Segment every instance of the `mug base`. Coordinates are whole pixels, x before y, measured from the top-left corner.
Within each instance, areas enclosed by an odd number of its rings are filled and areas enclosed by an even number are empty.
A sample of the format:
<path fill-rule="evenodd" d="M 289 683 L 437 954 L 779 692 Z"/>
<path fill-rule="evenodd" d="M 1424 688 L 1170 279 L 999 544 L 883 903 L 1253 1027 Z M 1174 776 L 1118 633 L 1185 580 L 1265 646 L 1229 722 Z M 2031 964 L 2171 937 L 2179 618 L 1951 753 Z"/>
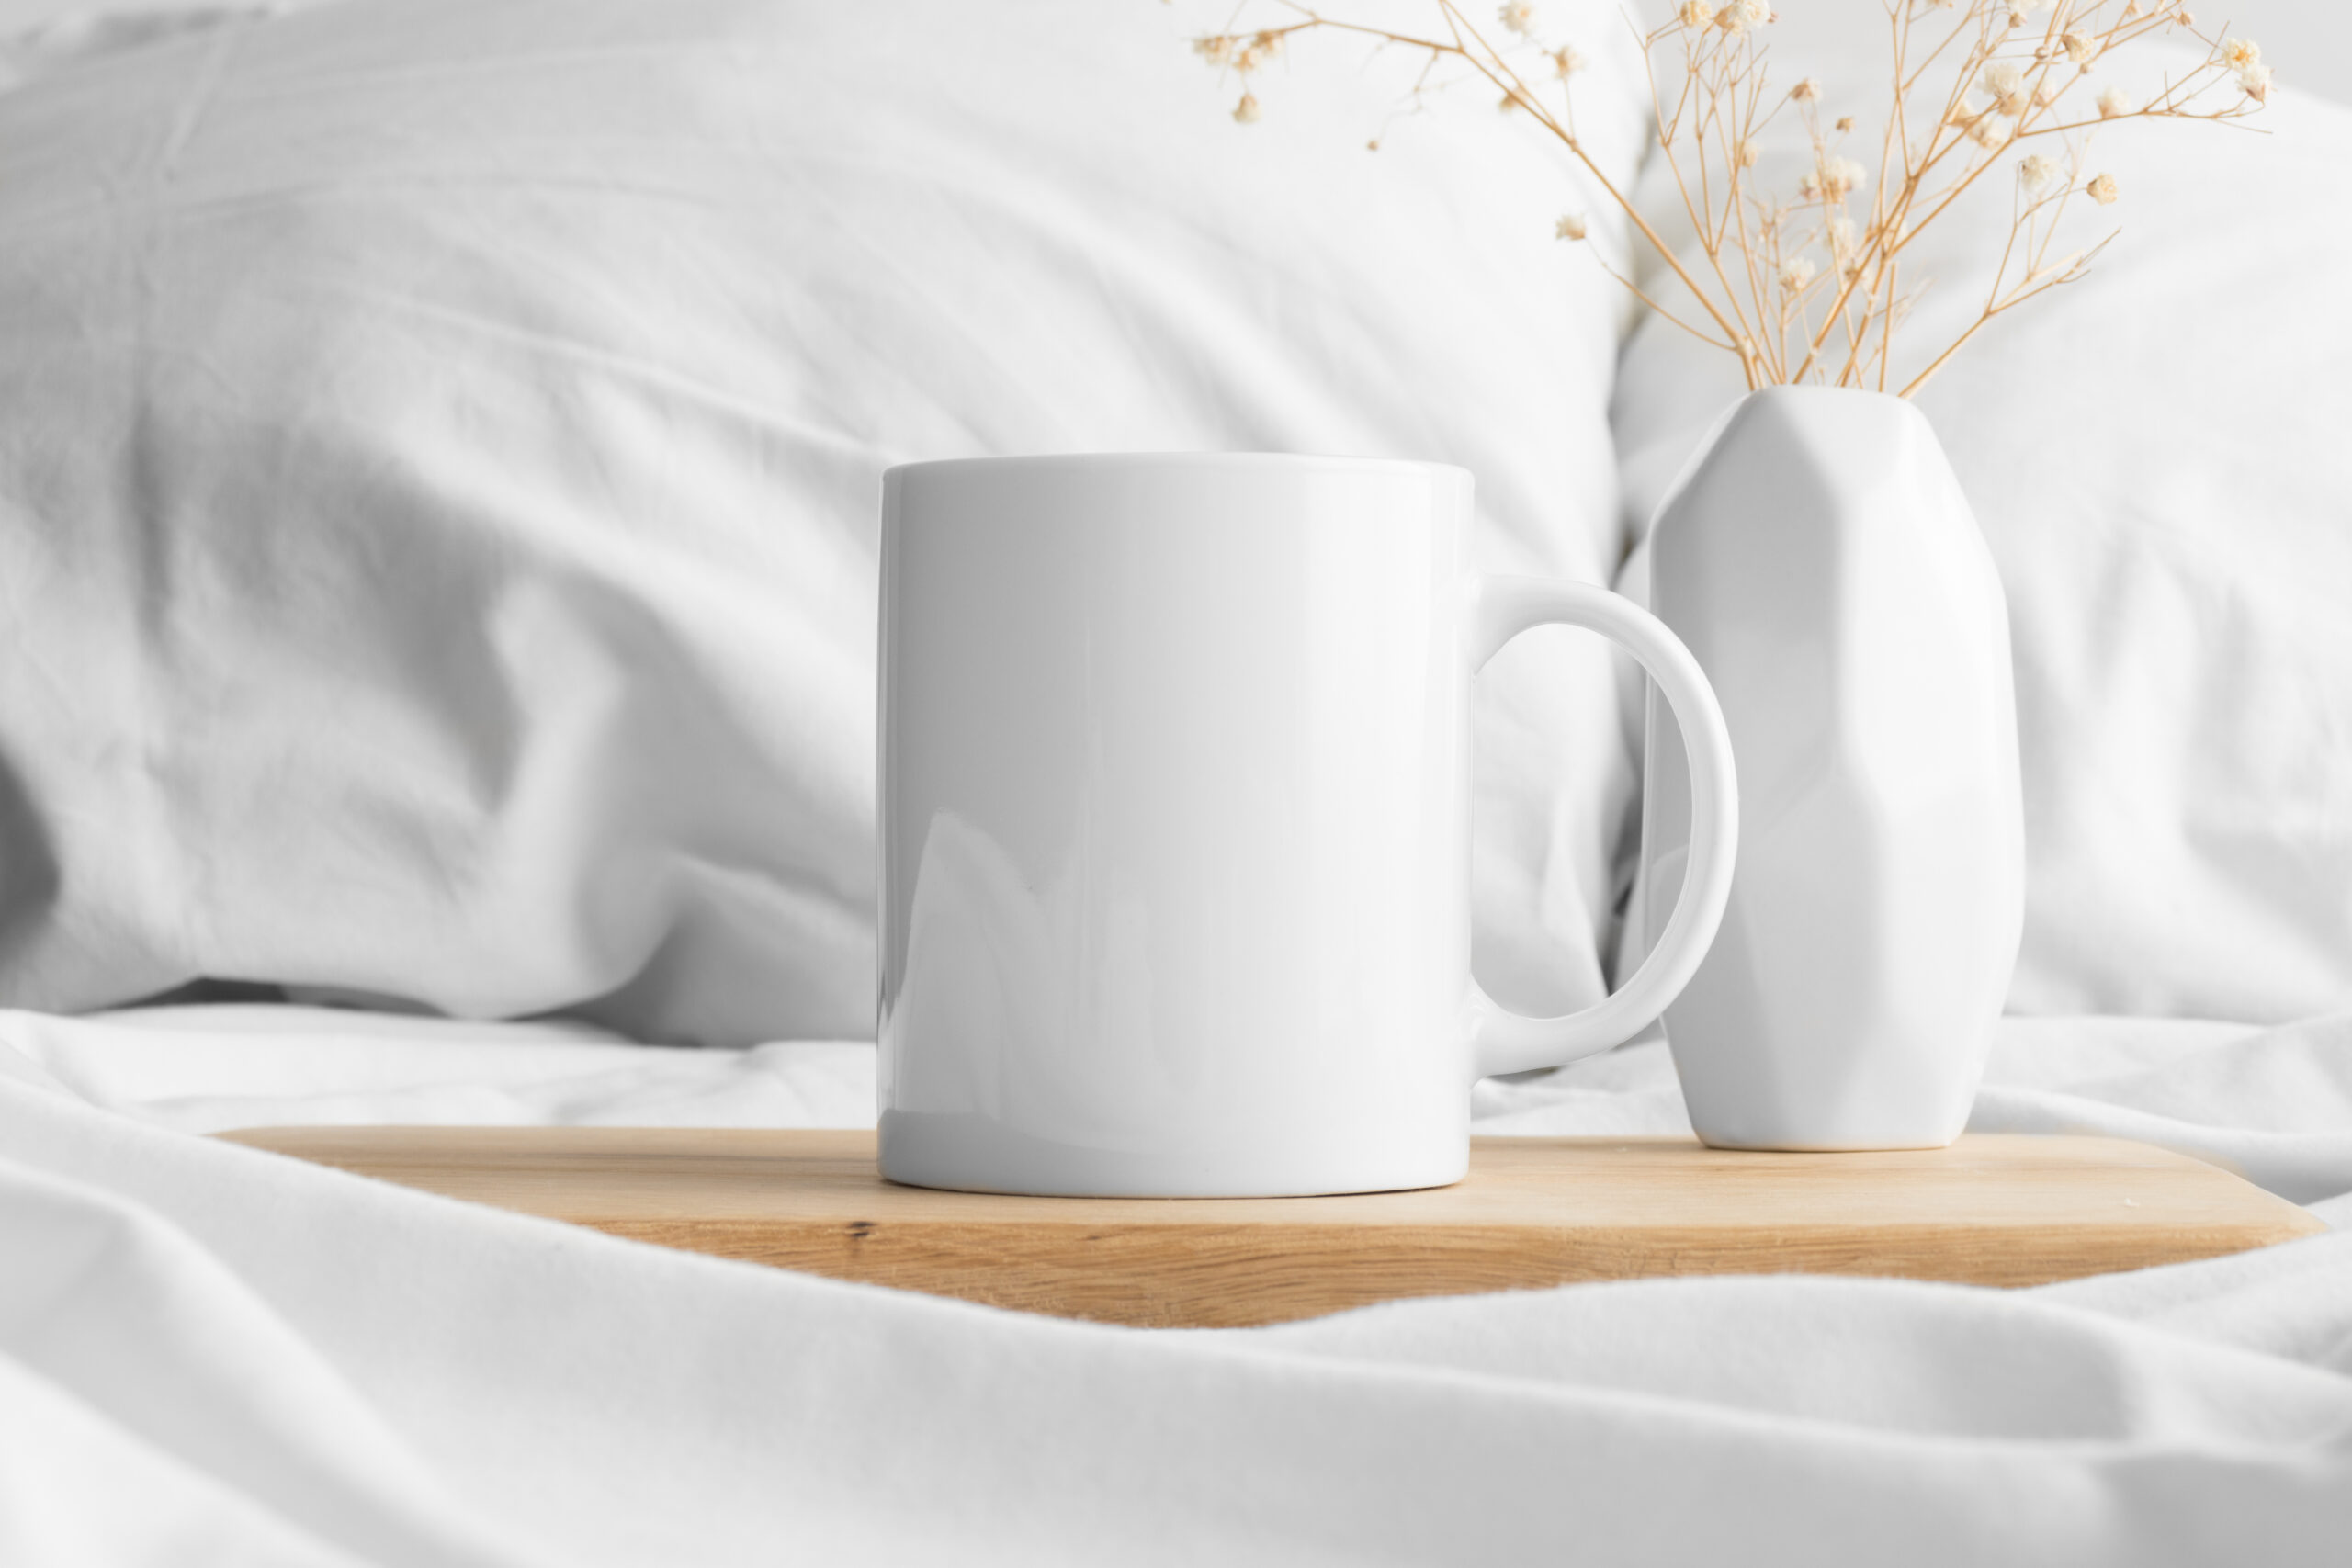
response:
<path fill-rule="evenodd" d="M 1091 1198 L 1259 1198 L 1323 1196 L 1417 1190 L 1453 1185 L 1467 1173 L 1467 1136 L 1406 1159 L 1390 1147 L 1372 1158 L 1349 1151 L 1290 1147 L 1272 1152 L 1230 1148 L 1138 1150 L 1105 1148 L 1044 1139 L 974 1115 L 885 1111 L 878 1130 L 880 1174 L 897 1184 L 931 1189 L 1009 1195 Z"/>

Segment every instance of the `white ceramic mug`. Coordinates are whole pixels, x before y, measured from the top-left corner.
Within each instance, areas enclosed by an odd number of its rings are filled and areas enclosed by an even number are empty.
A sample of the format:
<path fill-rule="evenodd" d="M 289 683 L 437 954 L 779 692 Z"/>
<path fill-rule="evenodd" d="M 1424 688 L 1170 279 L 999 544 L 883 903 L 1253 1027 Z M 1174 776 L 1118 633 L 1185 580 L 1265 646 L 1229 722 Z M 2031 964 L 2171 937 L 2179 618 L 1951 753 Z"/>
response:
<path fill-rule="evenodd" d="M 1236 455 L 1140 455 L 946 461 L 891 468 L 883 486 L 880 643 L 880 1160 L 887 1178 L 925 1187 L 1066 1195 L 1269 1196 L 1442 1186 L 1467 1169 L 1469 1086 L 1480 1076 L 1561 1063 L 1618 1043 L 1654 1020 L 1699 966 L 1723 912 L 1733 869 L 1737 808 L 1728 736 L 1700 668 L 1665 626 L 1625 599 L 1577 582 L 1479 576 L 1471 570 L 1472 478 L 1460 468 L 1410 462 Z M 1542 1020 L 1505 1012 L 1470 977 L 1470 679 L 1519 631 L 1555 621 L 1601 631 L 1634 654 L 1667 694 L 1690 746 L 1694 829 L 1680 903 L 1646 963 L 1616 994 L 1578 1013 Z"/>

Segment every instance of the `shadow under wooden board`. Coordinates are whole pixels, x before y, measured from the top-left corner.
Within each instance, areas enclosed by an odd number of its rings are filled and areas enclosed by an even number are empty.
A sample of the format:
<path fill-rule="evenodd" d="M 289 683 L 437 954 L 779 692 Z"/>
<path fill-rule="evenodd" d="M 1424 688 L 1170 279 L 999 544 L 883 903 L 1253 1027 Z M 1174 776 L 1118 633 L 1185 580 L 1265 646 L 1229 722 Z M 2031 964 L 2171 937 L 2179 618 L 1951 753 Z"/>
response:
<path fill-rule="evenodd" d="M 1947 1150 L 1852 1154 L 1765 1154 L 1709 1150 L 1686 1138 L 1486 1138 L 1474 1140 L 1471 1175 L 1453 1188 L 1355 1196 L 1254 1200 L 1047 1199 L 927 1191 L 881 1180 L 871 1131 L 365 1126 L 269 1128 L 223 1134 L 233 1141 L 381 1179 L 664 1246 L 1035 1312 L 1145 1326 L 1240 1326 L 1291 1320 L 1387 1300 L 1660 1275 L 1774 1272 L 1883 1275 L 2014 1287 L 2236 1252 L 2324 1230 L 2318 1219 L 2211 1164 L 2148 1145 L 2106 1138 L 1969 1135 Z"/>

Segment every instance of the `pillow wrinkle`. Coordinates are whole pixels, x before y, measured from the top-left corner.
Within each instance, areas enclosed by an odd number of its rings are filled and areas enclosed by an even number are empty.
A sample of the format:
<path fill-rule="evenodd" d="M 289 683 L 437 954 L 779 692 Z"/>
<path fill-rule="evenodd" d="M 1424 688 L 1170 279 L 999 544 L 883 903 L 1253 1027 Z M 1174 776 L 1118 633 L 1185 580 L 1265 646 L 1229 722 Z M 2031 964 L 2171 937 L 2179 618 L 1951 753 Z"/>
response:
<path fill-rule="evenodd" d="M 1560 188 L 1551 151 L 1490 116 L 1428 117 L 1374 162 L 1361 148 L 1397 86 L 1376 72 L 1296 72 L 1270 137 L 1248 134 L 1159 14 L 1058 0 L 1006 9 L 912 0 L 881 12 L 758 0 L 339 0 L 65 63 L 0 96 L 0 562 L 33 561 L 40 581 L 0 672 L 0 833 L 1 1001 L 67 1010 L 125 1002 L 212 976 L 486 1015 L 580 1010 L 643 1036 L 690 1043 L 864 1035 L 872 1029 L 876 516 L 880 469 L 906 458 L 1065 450 L 1275 448 L 1452 460 L 1480 478 L 1479 560 L 1591 574 L 1606 548 L 1617 485 L 1605 420 L 1617 299 L 1597 270 L 1562 269 L 1532 190 Z M 1590 993 L 1608 865 L 1587 863 L 1625 788 L 1617 682 L 1597 648 L 1530 645 L 1495 662 L 1479 695 L 1482 973 L 1498 994 Z M 1595 156 L 1629 175 L 1642 115 L 1625 49 L 1600 47 L 1578 112 Z"/>

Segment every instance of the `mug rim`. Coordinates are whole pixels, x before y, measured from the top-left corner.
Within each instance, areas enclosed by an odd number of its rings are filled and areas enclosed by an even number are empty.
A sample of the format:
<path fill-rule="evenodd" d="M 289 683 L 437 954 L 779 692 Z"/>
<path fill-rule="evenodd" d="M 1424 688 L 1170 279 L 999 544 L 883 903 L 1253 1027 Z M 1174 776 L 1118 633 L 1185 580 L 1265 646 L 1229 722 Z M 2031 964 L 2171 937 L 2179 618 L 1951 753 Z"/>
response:
<path fill-rule="evenodd" d="M 1471 480 L 1471 472 L 1460 465 L 1425 459 L 1297 453 L 1214 451 L 1133 451 L 1125 452 L 1013 455 L 928 459 L 891 465 L 883 471 L 886 481 L 918 472 L 984 468 L 999 470 L 1023 468 L 1063 470 L 1119 468 L 1273 468 L 1452 475 Z"/>

